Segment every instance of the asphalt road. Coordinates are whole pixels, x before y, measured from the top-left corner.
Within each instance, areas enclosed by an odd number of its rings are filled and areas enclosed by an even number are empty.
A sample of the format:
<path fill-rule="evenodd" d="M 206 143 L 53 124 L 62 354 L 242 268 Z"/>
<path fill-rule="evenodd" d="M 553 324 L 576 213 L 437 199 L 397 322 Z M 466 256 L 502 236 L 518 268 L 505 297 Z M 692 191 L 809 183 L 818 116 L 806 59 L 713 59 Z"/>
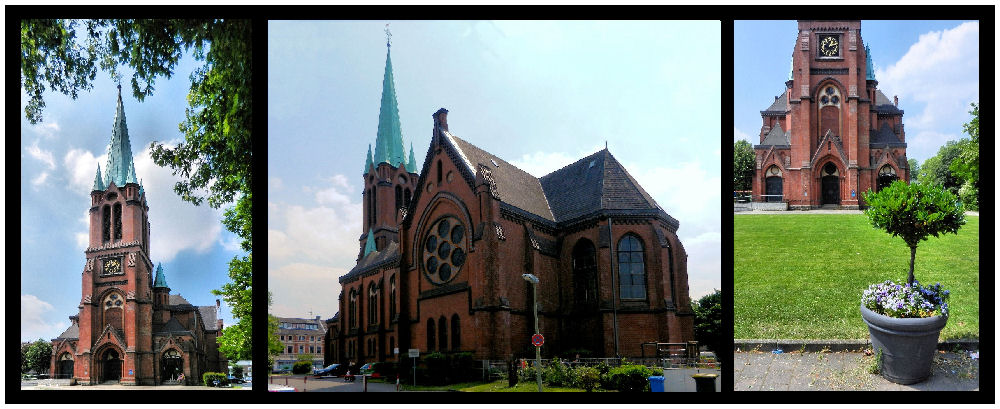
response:
<path fill-rule="evenodd" d="M 293 387 L 300 392 L 364 392 L 364 385 L 361 378 L 358 376 L 354 382 L 344 382 L 342 378 L 319 378 L 309 377 L 305 379 L 301 376 L 275 376 L 270 378 L 268 383 Z M 369 382 L 367 386 L 367 392 L 395 392 L 395 384 L 388 384 L 376 382 Z"/>

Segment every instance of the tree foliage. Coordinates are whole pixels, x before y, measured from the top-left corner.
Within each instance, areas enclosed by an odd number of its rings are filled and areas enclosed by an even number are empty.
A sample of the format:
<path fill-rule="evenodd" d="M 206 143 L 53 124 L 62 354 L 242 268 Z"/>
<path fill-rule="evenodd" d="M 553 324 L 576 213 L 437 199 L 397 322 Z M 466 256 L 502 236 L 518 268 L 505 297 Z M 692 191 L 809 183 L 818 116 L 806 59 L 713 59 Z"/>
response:
<path fill-rule="evenodd" d="M 961 185 L 959 194 L 966 206 L 973 208 L 978 208 L 979 190 L 979 110 L 978 104 L 972 103 L 973 109 L 969 112 L 972 116 L 970 122 L 963 124 L 963 131 L 971 137 L 961 139 L 958 143 L 959 155 L 948 165 L 951 173 L 965 182 Z"/>
<path fill-rule="evenodd" d="M 912 159 L 908 159 L 908 163 L 910 175 L 910 182 L 913 183 L 918 181 L 920 179 L 918 178 L 920 171 L 920 165 L 918 160 L 910 158 Z"/>
<path fill-rule="evenodd" d="M 897 180 L 887 187 L 874 194 L 870 189 L 862 195 L 869 206 L 864 212 L 874 227 L 884 230 L 893 236 L 902 238 L 911 250 L 910 266 L 907 283 L 912 286 L 914 279 L 914 264 L 916 249 L 920 241 L 927 240 L 928 236 L 938 237 L 942 234 L 951 233 L 957 234 L 958 229 L 965 223 L 964 208 L 956 196 L 939 186 L 925 183 L 910 184 Z"/>
<path fill-rule="evenodd" d="M 719 362 L 725 362 L 725 348 L 723 344 L 724 337 L 722 319 L 721 291 L 716 289 L 713 293 L 706 295 L 698 300 L 692 305 L 694 314 L 695 329 L 695 338 L 700 344 L 706 346 L 715 353 Z"/>
<path fill-rule="evenodd" d="M 740 191 L 751 190 L 752 186 L 752 180 L 755 162 L 755 156 L 751 144 L 745 140 L 741 140 L 734 143 L 734 168 L 733 185 L 735 190 Z"/>
<path fill-rule="evenodd" d="M 951 172 L 950 168 L 951 164 L 960 154 L 961 150 L 957 142 L 953 141 L 948 141 L 941 147 L 936 155 L 926 160 L 920 168 L 920 174 L 919 179 L 921 183 L 933 184 L 942 186 L 950 192 L 957 195 L 958 191 L 962 184 L 963 180 Z"/>
<path fill-rule="evenodd" d="M 48 373 L 51 365 L 52 346 L 51 343 L 39 338 L 38 340 L 30 344 L 25 356 L 27 367 L 29 371 L 33 370 L 39 374 L 44 374 Z"/>
<path fill-rule="evenodd" d="M 184 121 L 178 125 L 186 140 L 174 147 L 152 143 L 152 158 L 157 165 L 171 168 L 181 179 L 173 188 L 182 199 L 199 206 L 206 198 L 210 206 L 218 208 L 236 201 L 235 206 L 226 210 L 223 224 L 242 239 L 241 246 L 249 255 L 235 257 L 229 262 L 231 282 L 213 292 L 224 297 L 238 323 L 225 328 L 219 340 L 222 351 L 231 359 L 250 359 L 252 326 L 252 274 L 252 119 L 252 22 L 248 20 L 218 19 L 192 20 L 157 20 L 123 19 L 82 21 L 52 19 L 48 20 L 21 20 L 21 84 L 29 99 L 26 104 L 25 115 L 32 124 L 41 121 L 44 106 L 43 93 L 48 89 L 76 98 L 79 92 L 91 90 L 98 66 L 120 83 L 125 69 L 132 72 L 130 82 L 133 94 L 139 102 L 154 92 L 156 80 L 161 77 L 170 78 L 181 58 L 189 51 L 202 64 L 189 75 L 191 84 Z"/>
<path fill-rule="evenodd" d="M 279 320 L 274 316 L 268 313 L 268 324 L 267 331 L 268 343 L 267 341 L 268 349 L 267 355 L 268 363 L 268 368 L 273 368 L 275 358 L 282 353 L 284 347 L 279 338 L 278 332 L 279 328 Z M 268 306 L 271 306 L 271 293 L 268 291 Z"/>

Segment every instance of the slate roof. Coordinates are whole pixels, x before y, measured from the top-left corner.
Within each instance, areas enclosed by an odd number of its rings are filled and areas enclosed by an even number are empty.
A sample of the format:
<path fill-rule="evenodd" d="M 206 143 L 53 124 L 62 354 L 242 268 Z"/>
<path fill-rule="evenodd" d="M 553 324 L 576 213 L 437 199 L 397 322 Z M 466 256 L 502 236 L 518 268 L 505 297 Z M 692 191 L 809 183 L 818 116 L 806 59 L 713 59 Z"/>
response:
<path fill-rule="evenodd" d="M 471 174 L 474 179 L 478 165 L 484 165 L 489 169 L 496 184 L 498 193 L 501 201 L 550 221 L 556 221 L 539 179 L 496 156 L 479 148 L 443 130 L 445 135 L 453 141 L 456 148 L 464 158 Z"/>
<path fill-rule="evenodd" d="M 788 108 L 786 99 L 787 90 L 780 95 L 781 96 L 776 97 L 775 101 L 766 109 L 760 113 L 779 113 L 783 114 L 788 111 Z"/>
<path fill-rule="evenodd" d="M 872 145 L 884 145 L 906 146 L 906 143 L 900 141 L 888 123 L 883 123 L 880 129 L 871 134 L 869 144 Z"/>
<path fill-rule="evenodd" d="M 168 300 L 169 304 L 172 305 L 176 306 L 183 305 L 192 305 L 188 301 L 179 294 L 170 294 Z"/>
<path fill-rule="evenodd" d="M 759 146 L 771 146 L 775 145 L 780 146 L 786 146 L 790 145 L 790 132 L 786 132 L 781 128 L 780 123 L 777 123 L 774 128 L 771 129 Z"/>
<path fill-rule="evenodd" d="M 881 90 L 876 90 L 876 96 L 874 104 L 872 109 L 878 113 L 897 114 L 902 115 L 904 111 L 899 109 Z"/>
<path fill-rule="evenodd" d="M 57 337 L 54 339 L 79 339 L 79 327 L 75 322 L 63 332 Z"/>
<path fill-rule="evenodd" d="M 316 323 L 321 322 L 321 319 L 311 318 L 290 318 L 276 317 L 280 322 L 289 323 L 311 323 L 315 324 Z"/>
<path fill-rule="evenodd" d="M 198 309 L 201 315 L 206 331 L 214 331 L 218 330 L 217 313 L 215 306 L 199 306 Z"/>
<path fill-rule="evenodd" d="M 541 182 L 557 222 L 562 222 L 604 210 L 659 210 L 659 207 L 652 198 L 624 168 L 606 148 L 542 177 Z"/>
<path fill-rule="evenodd" d="M 368 254 L 361 258 L 356 266 L 347 273 L 339 278 L 339 282 L 342 283 L 349 281 L 367 271 L 377 266 L 394 262 L 399 259 L 399 248 L 397 242 L 392 241 L 381 251 L 376 251 Z"/>
<path fill-rule="evenodd" d="M 171 319 L 165 324 L 153 329 L 153 333 L 190 333 L 190 331 L 181 324 L 175 317 L 171 317 Z"/>

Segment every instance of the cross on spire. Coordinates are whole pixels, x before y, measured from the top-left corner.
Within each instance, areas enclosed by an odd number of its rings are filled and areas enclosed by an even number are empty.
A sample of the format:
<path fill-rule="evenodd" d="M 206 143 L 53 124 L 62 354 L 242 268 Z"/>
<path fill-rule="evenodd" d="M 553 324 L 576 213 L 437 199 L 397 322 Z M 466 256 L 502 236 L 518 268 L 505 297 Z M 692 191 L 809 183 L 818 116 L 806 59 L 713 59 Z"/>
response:
<path fill-rule="evenodd" d="M 389 29 L 389 23 L 387 23 L 386 26 L 385 31 L 387 38 L 387 47 L 391 47 L 391 33 Z"/>

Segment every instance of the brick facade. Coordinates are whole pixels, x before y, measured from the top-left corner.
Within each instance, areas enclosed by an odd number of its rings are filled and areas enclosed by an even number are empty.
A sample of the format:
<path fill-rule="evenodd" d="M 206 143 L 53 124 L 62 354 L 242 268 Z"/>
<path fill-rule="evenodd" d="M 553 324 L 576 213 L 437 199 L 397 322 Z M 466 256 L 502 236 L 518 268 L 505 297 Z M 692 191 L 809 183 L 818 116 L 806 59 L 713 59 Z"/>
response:
<path fill-rule="evenodd" d="M 279 324 L 277 334 L 282 345 L 282 351 L 275 359 L 273 370 L 288 369 L 297 361 L 300 355 L 311 355 L 314 367 L 323 365 L 326 346 L 325 336 L 326 326 L 319 316 L 312 319 L 304 318 L 287 318 L 277 317 Z"/>
<path fill-rule="evenodd" d="M 761 111 L 763 125 L 760 132 L 760 144 L 754 146 L 756 161 L 752 189 L 755 200 L 786 201 L 791 208 L 812 208 L 828 205 L 855 209 L 862 206 L 861 193 L 870 189 L 876 190 L 895 179 L 909 180 L 904 128 L 897 99 L 890 100 L 878 89 L 871 63 L 871 56 L 861 37 L 861 21 L 798 21 L 798 33 L 792 53 L 791 73 L 783 92 L 767 110 Z"/>

